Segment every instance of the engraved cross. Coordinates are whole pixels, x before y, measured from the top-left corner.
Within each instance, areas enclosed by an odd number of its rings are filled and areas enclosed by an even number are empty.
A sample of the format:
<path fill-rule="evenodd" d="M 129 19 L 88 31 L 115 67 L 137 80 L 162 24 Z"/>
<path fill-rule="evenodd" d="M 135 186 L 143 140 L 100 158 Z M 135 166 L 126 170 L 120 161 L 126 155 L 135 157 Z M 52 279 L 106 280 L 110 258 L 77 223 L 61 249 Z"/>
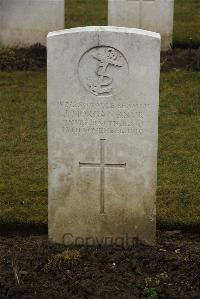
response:
<path fill-rule="evenodd" d="M 100 168 L 100 214 L 104 214 L 105 213 L 104 208 L 105 188 L 105 168 L 126 168 L 126 163 L 113 163 L 115 164 L 109 163 L 105 163 L 105 139 L 100 139 L 100 163 L 96 163 L 84 162 L 86 163 L 79 162 L 79 167 L 98 168 Z"/>

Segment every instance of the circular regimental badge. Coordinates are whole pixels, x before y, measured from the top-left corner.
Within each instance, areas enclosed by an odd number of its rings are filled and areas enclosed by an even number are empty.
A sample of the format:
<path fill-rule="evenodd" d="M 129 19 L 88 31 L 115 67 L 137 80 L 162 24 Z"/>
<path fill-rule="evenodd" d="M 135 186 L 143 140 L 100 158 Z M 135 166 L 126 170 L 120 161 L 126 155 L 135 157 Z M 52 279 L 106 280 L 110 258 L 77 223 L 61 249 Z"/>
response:
<path fill-rule="evenodd" d="M 128 80 L 128 64 L 126 59 L 122 53 L 118 50 L 112 47 L 104 46 L 100 46 L 91 49 L 84 53 L 79 62 L 79 69 L 78 69 L 80 81 L 87 91 L 96 96 L 101 97 L 105 97 L 115 95 L 125 88 L 126 84 Z"/>

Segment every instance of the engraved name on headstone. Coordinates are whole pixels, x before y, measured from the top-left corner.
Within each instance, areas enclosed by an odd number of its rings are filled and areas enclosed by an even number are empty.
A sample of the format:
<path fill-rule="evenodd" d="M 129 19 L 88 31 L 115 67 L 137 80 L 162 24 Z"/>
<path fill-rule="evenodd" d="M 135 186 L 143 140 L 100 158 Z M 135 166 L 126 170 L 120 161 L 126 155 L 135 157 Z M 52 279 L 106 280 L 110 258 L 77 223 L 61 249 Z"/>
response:
<path fill-rule="evenodd" d="M 75 238 L 80 238 L 84 240 L 91 237 L 103 240 L 108 237 L 116 238 L 127 235 L 151 243 L 155 242 L 155 207 L 158 119 L 159 85 L 160 47 L 160 34 L 136 29 L 108 27 L 85 27 L 53 32 L 48 35 L 48 140 L 49 162 L 49 236 L 51 240 L 62 243 L 65 235 L 71 235 L 70 243 Z"/>

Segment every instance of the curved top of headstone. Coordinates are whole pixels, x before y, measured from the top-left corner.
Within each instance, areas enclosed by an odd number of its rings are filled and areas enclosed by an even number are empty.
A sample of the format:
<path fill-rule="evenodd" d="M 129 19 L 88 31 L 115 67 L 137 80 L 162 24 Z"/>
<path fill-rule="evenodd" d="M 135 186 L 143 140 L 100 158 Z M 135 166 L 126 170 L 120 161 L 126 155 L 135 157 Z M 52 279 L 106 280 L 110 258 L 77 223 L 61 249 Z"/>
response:
<path fill-rule="evenodd" d="M 160 34 L 155 32 L 145 30 L 134 28 L 121 27 L 111 26 L 88 26 L 86 27 L 77 27 L 68 29 L 49 32 L 47 36 L 49 38 L 60 35 L 72 33 L 89 32 L 96 32 L 94 31 L 101 32 L 110 32 L 117 33 L 115 32 L 122 33 L 132 33 L 138 35 L 142 35 L 148 37 L 160 39 Z"/>
<path fill-rule="evenodd" d="M 107 27 L 98 26 L 68 29 L 48 34 L 48 60 L 47 64 L 48 76 L 48 132 L 49 174 L 49 236 L 52 241 L 69 245 L 80 236 L 83 241 L 82 246 L 90 238 L 105 240 L 110 236 L 116 240 L 120 238 L 128 239 L 138 238 L 151 244 L 155 242 L 156 232 L 155 214 L 156 174 L 158 123 L 160 56 L 160 34 L 133 28 Z"/>

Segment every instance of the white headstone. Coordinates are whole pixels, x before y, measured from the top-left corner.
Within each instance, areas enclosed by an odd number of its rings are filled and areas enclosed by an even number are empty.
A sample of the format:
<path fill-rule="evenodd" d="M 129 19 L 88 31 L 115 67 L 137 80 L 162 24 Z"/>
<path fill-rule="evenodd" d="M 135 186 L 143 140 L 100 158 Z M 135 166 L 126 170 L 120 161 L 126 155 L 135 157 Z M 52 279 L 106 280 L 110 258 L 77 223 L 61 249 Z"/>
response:
<path fill-rule="evenodd" d="M 39 43 L 46 46 L 46 38 L 47 34 L 51 31 L 62 29 L 64 28 L 64 0 L 0 0 L 0 46 L 13 47 L 24 46 L 28 46 Z"/>
<path fill-rule="evenodd" d="M 160 35 L 156 33 L 135 29 L 111 27 L 85 27 L 49 33 L 47 40 L 48 58 L 48 139 L 49 161 L 49 238 L 54 241 L 73 244 L 77 242 L 86 244 L 89 239 L 92 244 L 113 242 L 120 240 L 135 237 L 152 244 L 155 240 L 155 205 L 157 154 L 159 88 L 160 54 Z"/>
<path fill-rule="evenodd" d="M 173 24 L 174 4 L 174 0 L 108 0 L 108 25 L 113 26 L 118 26 L 131 27 L 138 28 L 161 33 L 161 40 L 162 50 L 165 51 L 169 50 L 171 48 L 173 32 Z"/>

